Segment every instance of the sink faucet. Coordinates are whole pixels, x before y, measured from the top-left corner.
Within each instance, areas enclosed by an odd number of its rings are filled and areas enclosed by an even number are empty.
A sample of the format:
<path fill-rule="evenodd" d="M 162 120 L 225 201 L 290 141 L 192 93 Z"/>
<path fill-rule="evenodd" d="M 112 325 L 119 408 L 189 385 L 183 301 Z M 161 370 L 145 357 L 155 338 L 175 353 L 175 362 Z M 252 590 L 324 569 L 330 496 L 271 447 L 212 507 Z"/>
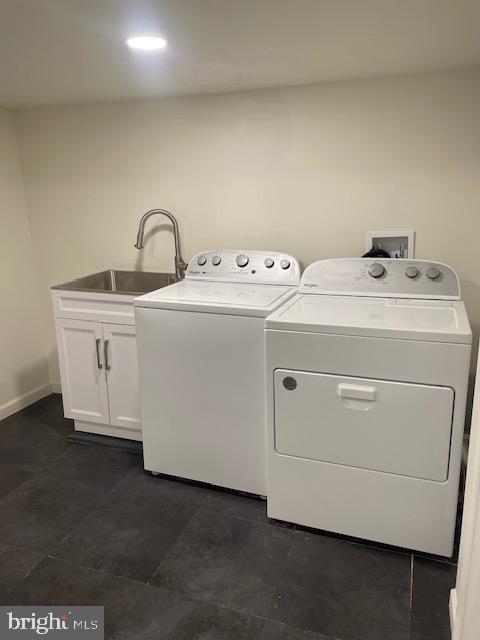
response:
<path fill-rule="evenodd" d="M 180 241 L 177 221 L 173 214 L 166 210 L 162 209 L 153 209 L 146 212 L 142 217 L 140 221 L 137 236 L 137 240 L 134 246 L 139 250 L 143 248 L 144 238 L 144 230 L 146 221 L 153 215 L 158 214 L 166 217 L 172 222 L 173 230 L 175 249 L 175 269 L 177 278 L 182 279 L 184 276 L 188 265 L 186 264 L 181 256 L 180 249 Z"/>

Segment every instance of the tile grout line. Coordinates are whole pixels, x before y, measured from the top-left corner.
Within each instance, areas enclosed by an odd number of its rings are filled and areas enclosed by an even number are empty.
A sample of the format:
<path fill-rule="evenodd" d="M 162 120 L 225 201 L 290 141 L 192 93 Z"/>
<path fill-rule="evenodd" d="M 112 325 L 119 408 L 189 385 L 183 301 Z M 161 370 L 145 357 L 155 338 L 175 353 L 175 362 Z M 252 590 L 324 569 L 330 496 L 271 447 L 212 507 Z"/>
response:
<path fill-rule="evenodd" d="M 259 614 L 253 613 L 230 606 L 202 598 L 196 597 L 191 594 L 175 590 L 169 587 L 163 586 L 159 586 L 149 583 L 144 584 L 144 588 L 149 588 L 168 591 L 171 594 L 183 598 L 192 602 L 196 602 L 216 608 L 222 609 L 248 617 L 257 619 L 263 621 L 264 623 L 271 622 L 290 628 L 297 629 L 302 632 L 319 633 L 295 625 L 291 625 L 280 620 L 278 620 L 267 615 L 263 616 Z M 321 638 L 325 637 L 325 640 L 346 640 L 336 636 L 324 636 L 324 634 L 320 633 Z M 136 600 L 140 597 L 141 593 Z"/>
<path fill-rule="evenodd" d="M 394 548 L 384 547 L 374 541 L 349 539 L 350 537 L 335 533 L 322 530 L 312 530 L 297 528 L 296 532 L 300 534 L 316 536 L 325 540 L 329 540 L 358 546 L 370 551 L 377 551 L 395 554 L 398 556 L 407 557 L 413 554 L 412 552 L 406 549 L 400 548 Z M 330 535 L 332 533 L 335 535 Z"/>
<path fill-rule="evenodd" d="M 115 483 L 113 487 L 106 491 L 103 496 L 99 497 L 95 506 L 93 506 L 66 532 L 61 537 L 54 545 L 53 548 L 49 548 L 47 553 L 52 555 L 61 544 L 75 529 L 83 524 L 85 520 L 99 510 L 112 493 L 131 471 L 134 467 L 130 468 L 132 469 L 127 470 L 123 476 Z M 51 555 L 51 556 L 61 560 L 63 558 Z M 85 484 L 87 487 L 87 483 L 82 483 L 80 480 L 80 484 Z"/>
<path fill-rule="evenodd" d="M 210 508 L 203 500 L 195 508 L 202 511 L 222 516 L 244 521 L 259 525 L 274 527 L 314 536 L 328 540 L 332 540 L 354 545 L 373 550 L 387 552 L 403 556 L 408 556 L 412 555 L 412 551 L 404 548 L 390 548 L 374 541 L 352 539 L 347 536 L 343 537 L 341 534 L 320 530 L 312 530 L 299 528 L 299 525 L 285 521 L 270 519 L 266 515 L 267 521 L 260 521 L 244 516 L 228 513 Z M 234 498 L 239 497 L 244 498 L 253 502 L 261 502 L 257 498 L 243 495 L 232 491 L 219 492 L 224 493 Z M 438 562 L 449 562 L 447 560 L 432 558 L 425 556 L 427 560 Z M 167 480 L 170 482 L 178 482 L 178 484 L 184 484 L 180 481 L 172 477 Z M 202 488 L 201 484 L 192 483 L 190 486 Z M 195 506 L 190 503 L 178 501 L 186 506 Z M 150 474 L 145 474 L 148 478 Z"/>
<path fill-rule="evenodd" d="M 95 573 L 101 574 L 105 576 L 111 577 L 130 582 L 140 585 L 145 586 L 149 584 L 144 581 L 108 571 L 104 570 L 106 569 L 92 567 L 85 564 L 79 561 L 74 561 L 56 556 L 48 552 L 42 560 L 49 558 L 58 562 L 64 563 L 69 565 L 75 567 L 86 569 Z"/>
<path fill-rule="evenodd" d="M 104 570 L 86 566 L 81 563 L 68 560 L 66 559 L 58 558 L 48 553 L 41 558 L 41 559 L 23 579 L 9 591 L 7 597 L 26 579 L 39 564 L 48 558 L 64 563 L 76 568 L 76 567 L 83 568 L 98 574 L 130 582 L 139 586 L 139 592 L 137 595 L 126 608 L 120 617 L 120 621 L 123 620 L 146 590 L 150 585 L 142 581 L 116 574 L 108 572 Z"/>
<path fill-rule="evenodd" d="M 143 586 L 139 590 L 139 592 L 125 609 L 123 613 L 117 622 L 122 622 L 132 610 L 140 598 L 145 592 L 149 585 L 144 583 L 139 583 Z M 109 640 L 110 636 L 105 640 Z M 105 624 L 104 626 L 104 632 L 105 630 Z M 104 608 L 105 610 L 105 605 Z"/>
<path fill-rule="evenodd" d="M 275 604 L 277 591 L 286 570 L 287 564 L 291 555 L 293 546 L 297 537 L 297 530 L 295 529 L 292 533 L 288 551 L 285 557 L 283 565 L 273 589 L 273 593 L 270 605 L 267 612 L 267 616 L 271 614 Z M 274 619 L 272 618 L 266 618 L 269 619 Z"/>
<path fill-rule="evenodd" d="M 166 556 L 161 560 L 159 564 L 151 574 L 144 579 L 132 577 L 106 570 L 107 569 L 92 566 L 82 559 L 72 560 L 68 557 L 57 555 L 56 551 L 61 542 L 75 529 L 77 525 L 75 525 L 72 530 L 65 534 L 60 541 L 55 547 L 40 553 L 45 553 L 44 559 L 48 557 L 58 561 L 67 563 L 73 566 L 77 566 L 89 570 L 125 580 L 131 581 L 146 586 L 157 586 L 150 582 L 151 579 L 164 560 Z M 192 513 L 184 528 L 186 527 L 197 511 L 197 508 L 192 507 Z M 183 534 L 183 528 L 179 536 Z M 172 547 L 176 545 L 178 538 Z M 83 523 L 84 518 L 78 525 Z M 166 555 L 171 551 L 169 550 Z"/>
<path fill-rule="evenodd" d="M 330 540 L 352 545 L 356 545 L 370 551 L 377 551 L 394 554 L 405 557 L 412 556 L 412 559 L 416 554 L 409 550 L 401 548 L 394 548 L 384 547 L 374 541 L 362 541 L 351 539 L 347 536 L 343 538 L 341 534 L 330 535 L 330 532 L 321 530 L 311 530 L 299 528 L 299 525 L 285 521 L 272 521 L 263 522 L 250 518 L 220 511 L 209 508 L 202 503 L 198 505 L 198 509 L 213 514 L 244 521 L 259 525 L 274 527 L 281 529 L 289 530 L 298 534 L 311 535 L 324 540 Z M 417 555 L 416 557 L 423 559 L 429 562 L 446 564 L 457 566 L 456 562 L 450 559 L 436 558 L 425 555 Z M 192 506 L 186 503 L 187 506 Z"/>
<path fill-rule="evenodd" d="M 190 517 L 186 522 L 176 539 L 174 544 L 169 548 L 167 552 L 162 558 L 159 563 L 145 581 L 148 586 L 157 586 L 149 581 L 155 576 L 157 571 L 161 566 L 166 559 L 174 548 L 175 548 L 186 529 L 191 522 L 194 517 L 200 510 L 200 506 L 194 507 L 191 505 L 182 505 L 192 507 L 192 513 Z"/>
<path fill-rule="evenodd" d="M 180 591 L 164 585 L 157 585 L 148 581 L 146 585 L 155 589 L 165 589 L 171 593 L 195 602 L 199 602 L 203 604 L 228 610 L 240 614 L 266 621 L 282 622 L 268 616 L 271 607 L 275 601 L 275 595 L 279 584 L 285 570 L 288 559 L 294 542 L 296 531 L 286 528 L 285 530 L 290 533 L 290 540 L 288 549 L 281 572 L 272 590 L 271 604 L 267 615 L 260 615 L 236 608 L 231 605 L 226 605 L 206 599 L 195 596 L 190 593 Z M 188 525 L 195 516 L 202 511 L 201 503 L 194 511 L 191 517 L 175 543 L 160 562 L 159 564 L 148 580 L 152 578 L 165 561 L 180 539 Z M 261 523 L 216 512 L 205 509 L 204 512 L 211 513 L 224 517 L 230 517 L 247 522 L 251 525 L 262 524 L 269 524 L 267 523 Z M 282 529 L 282 527 L 277 528 Z"/>
<path fill-rule="evenodd" d="M 273 522 L 263 522 L 246 517 L 223 512 L 208 508 L 201 504 L 197 507 L 205 512 L 244 521 L 259 525 L 272 527 L 272 526 L 280 529 L 291 530 L 293 531 L 295 525 L 291 526 L 286 526 L 282 524 L 276 524 Z"/>
<path fill-rule="evenodd" d="M 4 597 L 7 602 L 9 597 L 25 580 L 27 580 L 32 573 L 49 555 L 45 554 L 40 557 L 40 559 L 30 569 L 25 575 L 8 590 Z"/>
<path fill-rule="evenodd" d="M 434 557 L 427 555 L 423 555 L 413 552 L 413 556 L 417 559 L 440 564 L 444 565 L 448 565 L 458 567 L 458 561 L 454 560 L 451 558 Z"/>

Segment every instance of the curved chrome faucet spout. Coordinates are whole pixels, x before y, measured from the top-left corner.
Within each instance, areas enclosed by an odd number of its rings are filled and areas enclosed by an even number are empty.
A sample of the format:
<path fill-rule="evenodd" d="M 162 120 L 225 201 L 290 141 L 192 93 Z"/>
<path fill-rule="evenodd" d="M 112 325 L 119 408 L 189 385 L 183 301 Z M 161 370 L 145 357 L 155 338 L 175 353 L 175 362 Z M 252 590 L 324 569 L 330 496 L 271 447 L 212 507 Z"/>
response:
<path fill-rule="evenodd" d="M 183 278 L 188 265 L 184 261 L 181 255 L 180 246 L 180 241 L 178 225 L 177 221 L 173 214 L 166 210 L 162 209 L 152 209 L 145 213 L 140 220 L 137 236 L 137 240 L 134 246 L 139 250 L 143 248 L 145 223 L 153 215 L 158 214 L 166 217 L 172 222 L 175 248 L 175 269 L 177 278 L 181 279 Z"/>

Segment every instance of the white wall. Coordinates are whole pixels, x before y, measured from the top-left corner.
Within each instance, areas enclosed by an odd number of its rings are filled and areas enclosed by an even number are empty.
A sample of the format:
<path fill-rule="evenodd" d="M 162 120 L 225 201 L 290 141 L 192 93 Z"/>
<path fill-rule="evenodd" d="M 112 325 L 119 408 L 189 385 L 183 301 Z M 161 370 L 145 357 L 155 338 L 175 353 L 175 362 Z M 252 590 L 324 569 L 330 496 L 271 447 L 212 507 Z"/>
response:
<path fill-rule="evenodd" d="M 307 263 L 322 257 L 362 255 L 367 229 L 405 227 L 417 230 L 417 257 L 445 261 L 459 271 L 468 308 L 476 331 L 480 328 L 480 125 L 480 70 L 473 70 L 229 94 L 97 105 L 26 110 L 18 113 L 18 127 L 30 218 L 45 311 L 51 315 L 48 286 L 74 277 L 109 267 L 141 267 L 155 270 L 172 268 L 170 234 L 159 233 L 149 239 L 143 256 L 133 248 L 139 216 L 150 207 L 169 208 L 178 216 L 186 259 L 201 249 L 220 247 L 269 248 L 291 252 Z M 58 380 L 52 323 L 48 343 L 53 381 Z"/>
<path fill-rule="evenodd" d="M 31 240 L 26 211 L 13 113 L 0 108 L 0 419 L 50 391 L 48 364 L 44 344 L 45 323 L 41 321 L 37 274 L 34 266 Z"/>

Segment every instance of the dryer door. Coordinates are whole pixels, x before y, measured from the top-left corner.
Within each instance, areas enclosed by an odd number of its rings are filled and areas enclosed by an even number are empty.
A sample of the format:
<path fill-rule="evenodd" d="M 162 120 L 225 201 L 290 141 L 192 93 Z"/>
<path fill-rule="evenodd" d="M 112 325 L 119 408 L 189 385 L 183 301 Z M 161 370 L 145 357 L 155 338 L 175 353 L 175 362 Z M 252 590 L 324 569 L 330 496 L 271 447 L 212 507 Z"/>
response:
<path fill-rule="evenodd" d="M 278 369 L 274 372 L 275 414 L 275 449 L 280 454 L 437 481 L 446 481 L 448 473 L 454 394 L 452 388 L 398 382 Z"/>

